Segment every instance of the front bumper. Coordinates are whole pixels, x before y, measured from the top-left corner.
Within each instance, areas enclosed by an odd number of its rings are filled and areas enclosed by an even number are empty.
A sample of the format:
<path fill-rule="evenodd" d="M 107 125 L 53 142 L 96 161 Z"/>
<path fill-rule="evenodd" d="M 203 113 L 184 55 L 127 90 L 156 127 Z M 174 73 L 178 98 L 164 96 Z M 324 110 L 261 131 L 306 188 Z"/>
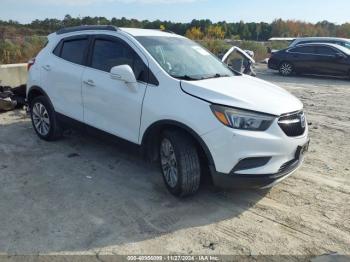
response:
<path fill-rule="evenodd" d="M 279 183 L 294 173 L 303 163 L 305 154 L 308 150 L 310 139 L 303 147 L 299 147 L 296 152 L 294 159 L 282 165 L 280 169 L 277 173 L 271 174 L 250 175 L 244 174 L 245 175 L 234 173 L 234 169 L 230 174 L 225 174 L 216 172 L 212 177 L 215 185 L 225 188 L 256 188 L 260 189 L 269 188 Z"/>
<path fill-rule="evenodd" d="M 278 70 L 279 68 L 279 66 L 278 61 L 272 58 L 270 58 L 268 62 L 268 68 L 274 70 Z"/>
<path fill-rule="evenodd" d="M 266 132 L 257 132 L 236 130 L 226 127 L 218 129 L 203 136 L 202 137 L 211 153 L 214 163 L 211 171 L 213 182 L 217 185 L 225 187 L 244 187 L 255 188 L 270 187 L 286 178 L 298 169 L 301 165 L 303 161 L 303 156 L 298 153 L 302 150 L 307 151 L 309 140 L 307 126 L 303 135 L 299 137 L 288 137 L 281 129 L 276 122 Z"/>

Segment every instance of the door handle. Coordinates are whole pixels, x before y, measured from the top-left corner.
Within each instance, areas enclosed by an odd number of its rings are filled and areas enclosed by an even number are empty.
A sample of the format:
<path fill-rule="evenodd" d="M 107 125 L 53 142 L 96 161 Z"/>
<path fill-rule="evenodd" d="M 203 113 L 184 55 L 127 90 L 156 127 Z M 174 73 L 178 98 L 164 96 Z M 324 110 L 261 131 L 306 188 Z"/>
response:
<path fill-rule="evenodd" d="M 94 81 L 92 80 L 86 80 L 84 81 L 83 82 L 83 83 L 89 86 L 90 86 L 94 87 L 95 85 Z"/>
<path fill-rule="evenodd" d="M 51 71 L 51 66 L 49 65 L 46 65 L 42 66 L 43 68 L 44 69 L 47 71 Z"/>

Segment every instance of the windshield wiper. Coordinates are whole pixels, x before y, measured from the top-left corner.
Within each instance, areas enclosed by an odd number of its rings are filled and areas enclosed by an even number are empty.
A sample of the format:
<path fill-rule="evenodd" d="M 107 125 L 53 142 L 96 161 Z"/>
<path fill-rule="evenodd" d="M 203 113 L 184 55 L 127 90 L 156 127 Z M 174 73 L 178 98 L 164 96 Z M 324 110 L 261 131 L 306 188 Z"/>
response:
<path fill-rule="evenodd" d="M 183 80 L 192 81 L 196 81 L 208 79 L 217 78 L 226 77 L 230 77 L 230 75 L 226 74 L 221 74 L 217 73 L 212 75 L 208 75 L 197 77 L 197 78 L 192 76 L 186 75 L 179 76 L 173 75 L 171 75 L 172 77 Z"/>
<path fill-rule="evenodd" d="M 206 77 L 201 78 L 204 79 L 218 78 L 224 77 L 228 77 L 231 75 L 225 74 L 215 73 L 217 74 L 210 75 Z"/>
<path fill-rule="evenodd" d="M 201 80 L 201 78 L 196 78 L 186 75 L 178 76 L 174 75 L 170 75 L 173 77 L 181 80 L 196 81 Z"/>

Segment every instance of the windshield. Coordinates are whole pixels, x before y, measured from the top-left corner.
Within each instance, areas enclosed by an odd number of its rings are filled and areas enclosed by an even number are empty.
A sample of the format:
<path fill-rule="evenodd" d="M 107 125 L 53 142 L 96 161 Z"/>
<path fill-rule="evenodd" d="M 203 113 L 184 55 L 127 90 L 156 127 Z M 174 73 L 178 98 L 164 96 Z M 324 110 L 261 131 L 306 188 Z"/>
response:
<path fill-rule="evenodd" d="M 350 55 L 350 45 L 349 43 L 346 47 L 342 46 L 337 45 L 339 46 L 336 47 L 344 53 L 348 55 Z"/>
<path fill-rule="evenodd" d="M 350 42 L 344 42 L 344 46 L 350 50 Z"/>
<path fill-rule="evenodd" d="M 171 37 L 157 37 L 141 36 L 136 38 L 146 49 L 166 72 L 173 77 L 188 80 L 197 80 L 220 77 L 227 77 L 234 76 L 233 72 L 224 65 L 220 60 L 205 49 L 191 40 L 185 38 Z"/>

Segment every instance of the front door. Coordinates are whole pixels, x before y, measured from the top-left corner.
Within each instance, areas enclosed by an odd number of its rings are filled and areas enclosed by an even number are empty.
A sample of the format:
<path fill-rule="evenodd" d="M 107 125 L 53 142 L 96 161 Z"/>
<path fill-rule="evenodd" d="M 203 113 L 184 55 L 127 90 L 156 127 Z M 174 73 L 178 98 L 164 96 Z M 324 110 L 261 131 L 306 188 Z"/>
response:
<path fill-rule="evenodd" d="M 314 66 L 317 68 L 320 73 L 328 75 L 347 75 L 348 71 L 348 66 L 343 62 L 347 62 L 345 57 L 338 57 L 337 55 L 338 53 L 343 54 L 339 51 L 337 52 L 337 50 L 327 46 L 318 46 L 317 49 L 317 53 L 318 51 L 319 58 L 317 62 Z"/>
<path fill-rule="evenodd" d="M 139 136 L 139 129 L 143 99 L 147 88 L 147 83 L 139 81 L 136 86 L 128 86 L 125 82 L 111 78 L 110 71 L 112 67 L 120 65 L 130 65 L 134 72 L 137 79 L 146 73 L 147 66 L 136 52 L 125 42 L 115 37 L 109 36 L 96 36 L 91 47 L 88 68 L 84 71 L 82 79 L 82 90 L 84 106 L 84 122 L 87 124 L 137 144 Z"/>

